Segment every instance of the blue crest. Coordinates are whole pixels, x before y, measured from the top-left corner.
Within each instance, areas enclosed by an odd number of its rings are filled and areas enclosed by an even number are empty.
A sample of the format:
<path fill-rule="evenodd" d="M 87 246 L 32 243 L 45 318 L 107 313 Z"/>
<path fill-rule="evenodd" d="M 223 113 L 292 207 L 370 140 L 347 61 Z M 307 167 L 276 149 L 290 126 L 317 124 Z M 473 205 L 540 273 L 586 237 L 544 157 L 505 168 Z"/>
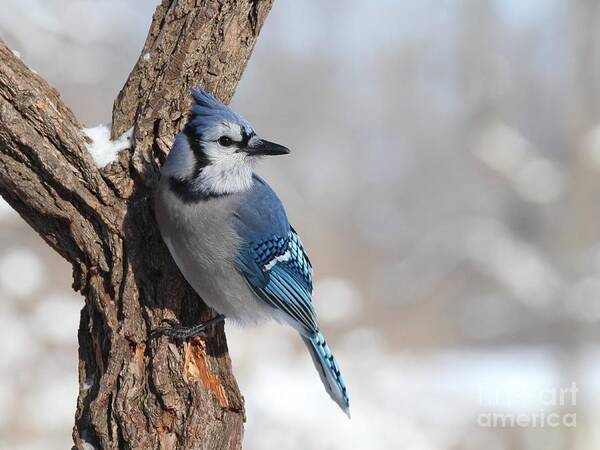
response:
<path fill-rule="evenodd" d="M 242 130 L 244 130 L 249 134 L 254 130 L 248 121 L 205 90 L 197 88 L 192 90 L 192 95 L 195 101 L 191 108 L 191 118 L 189 124 L 197 134 L 201 135 L 212 128 L 220 124 L 229 123 L 238 124 Z"/>

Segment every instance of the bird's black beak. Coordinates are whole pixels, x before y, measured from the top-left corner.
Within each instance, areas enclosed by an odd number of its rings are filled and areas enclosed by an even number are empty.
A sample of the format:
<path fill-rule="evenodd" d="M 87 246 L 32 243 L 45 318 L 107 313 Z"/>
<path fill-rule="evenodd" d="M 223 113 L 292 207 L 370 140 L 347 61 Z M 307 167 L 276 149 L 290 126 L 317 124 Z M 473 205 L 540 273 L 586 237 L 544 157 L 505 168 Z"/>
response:
<path fill-rule="evenodd" d="M 247 147 L 247 152 L 251 155 L 280 155 L 289 154 L 290 150 L 286 147 L 266 140 L 261 139 Z"/>

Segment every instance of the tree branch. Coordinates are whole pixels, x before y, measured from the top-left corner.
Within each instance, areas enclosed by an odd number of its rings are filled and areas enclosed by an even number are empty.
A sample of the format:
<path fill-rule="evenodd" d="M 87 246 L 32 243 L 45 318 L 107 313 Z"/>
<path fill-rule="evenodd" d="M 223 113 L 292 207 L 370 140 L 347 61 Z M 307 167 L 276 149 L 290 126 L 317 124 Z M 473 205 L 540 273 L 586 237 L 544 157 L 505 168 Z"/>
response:
<path fill-rule="evenodd" d="M 160 237 L 152 214 L 150 198 L 160 167 L 176 134 L 183 126 L 190 103 L 189 88 L 200 84 L 227 101 L 232 95 L 273 1 L 209 0 L 194 2 L 190 0 L 164 0 L 155 12 L 146 43 L 138 61 L 113 107 L 113 133 L 117 136 L 133 126 L 135 146 L 104 169 L 98 169 L 86 149 L 80 124 L 53 88 L 27 68 L 0 40 L 0 193 L 44 239 L 74 266 L 74 288 L 86 296 L 79 331 L 79 395 L 73 436 L 76 448 L 84 448 L 87 442 L 97 448 L 189 448 L 240 449 L 244 415 L 243 400 L 233 377 L 222 324 L 211 338 L 178 345 L 165 338 L 148 340 L 149 332 L 168 316 L 190 324 L 213 316 L 181 276 Z"/>
<path fill-rule="evenodd" d="M 40 77 L 34 74 L 0 41 L 0 142 L 0 193 L 47 242 L 80 270 L 79 276 L 84 278 L 88 267 L 98 267 L 107 272 L 111 268 L 102 247 L 91 243 L 98 238 L 97 233 L 98 228 L 116 229 L 120 219 L 113 214 L 118 203 L 100 175 L 84 145 L 86 139 L 81 131 L 81 127 L 72 113 L 62 102 L 58 93 Z M 76 285 L 81 287 L 81 280 L 77 280 Z"/>

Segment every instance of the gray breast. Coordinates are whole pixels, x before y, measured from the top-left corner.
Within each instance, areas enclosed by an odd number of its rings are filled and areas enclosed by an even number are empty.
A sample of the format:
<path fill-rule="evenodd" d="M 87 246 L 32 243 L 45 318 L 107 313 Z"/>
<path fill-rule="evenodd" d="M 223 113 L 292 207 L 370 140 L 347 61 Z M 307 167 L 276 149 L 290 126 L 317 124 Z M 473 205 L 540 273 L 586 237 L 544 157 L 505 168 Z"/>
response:
<path fill-rule="evenodd" d="M 231 219 L 243 198 L 243 194 L 235 194 L 193 201 L 185 201 L 171 191 L 167 177 L 162 177 L 154 197 L 155 213 L 161 234 L 175 261 L 185 278 L 206 303 L 218 312 L 240 323 L 255 323 L 272 316 L 273 310 L 256 297 L 243 276 L 235 268 L 235 259 L 239 245 L 239 238 L 232 225 Z"/>

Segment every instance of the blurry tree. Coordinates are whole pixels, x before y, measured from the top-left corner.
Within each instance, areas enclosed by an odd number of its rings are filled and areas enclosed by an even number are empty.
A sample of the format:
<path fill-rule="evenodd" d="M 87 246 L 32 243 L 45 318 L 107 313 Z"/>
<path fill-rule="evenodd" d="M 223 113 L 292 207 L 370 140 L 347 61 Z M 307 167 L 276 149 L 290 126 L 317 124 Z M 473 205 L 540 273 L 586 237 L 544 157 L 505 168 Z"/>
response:
<path fill-rule="evenodd" d="M 149 334 L 166 317 L 194 321 L 210 318 L 211 313 L 182 278 L 161 239 L 154 222 L 149 199 L 175 134 L 184 126 L 192 87 L 200 84 L 227 102 L 231 98 L 273 0 L 179 1 L 163 0 L 156 10 L 142 53 L 114 104 L 112 133 L 114 138 L 133 128 L 132 149 L 120 153 L 118 160 L 99 170 L 86 149 L 82 127 L 54 89 L 28 68 L 0 40 L 0 194 L 56 250 L 73 264 L 74 288 L 85 296 L 79 331 L 79 394 L 73 437 L 76 448 L 193 448 L 232 449 L 241 447 L 244 415 L 243 399 L 233 378 L 222 324 L 209 339 L 177 344 L 166 339 L 148 340 Z"/>

